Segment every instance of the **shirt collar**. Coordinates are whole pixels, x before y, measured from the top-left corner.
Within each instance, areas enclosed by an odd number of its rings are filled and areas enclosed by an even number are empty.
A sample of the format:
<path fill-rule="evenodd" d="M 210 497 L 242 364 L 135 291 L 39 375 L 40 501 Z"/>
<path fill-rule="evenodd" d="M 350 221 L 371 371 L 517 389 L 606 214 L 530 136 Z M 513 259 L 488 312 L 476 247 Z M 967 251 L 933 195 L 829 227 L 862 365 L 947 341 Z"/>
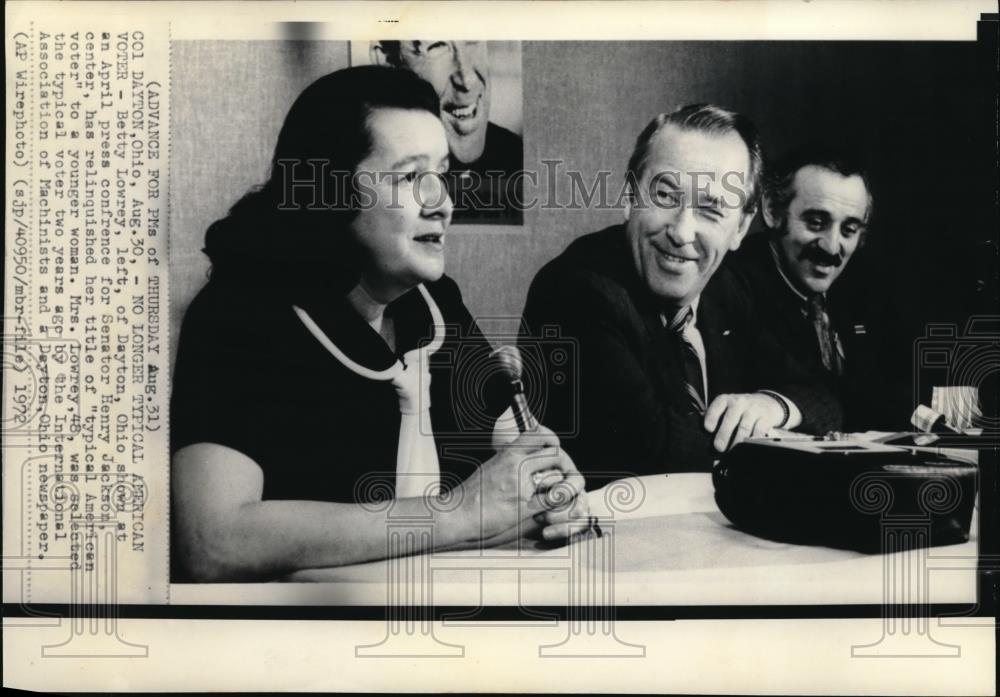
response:
<path fill-rule="evenodd" d="M 341 363 L 362 366 L 367 372 L 392 370 L 399 357 L 411 349 L 423 347 L 429 334 L 435 337 L 428 347 L 429 353 L 436 352 L 444 335 L 443 322 L 440 311 L 428 290 L 422 284 L 394 300 L 385 311 L 392 315 L 395 323 L 397 351 L 393 352 L 374 328 L 365 321 L 344 295 L 330 300 L 315 294 L 294 307 L 299 318 L 314 337 L 325 345 L 318 335 L 322 335 L 336 346 L 338 353 L 346 357 L 348 362 L 341 359 Z M 308 316 L 308 323 L 302 316 Z"/>
<path fill-rule="evenodd" d="M 700 299 L 700 294 L 688 305 L 679 309 L 672 317 L 668 319 L 667 314 L 660 312 L 660 318 L 664 326 L 680 330 L 682 320 L 686 326 L 696 326 L 697 320 L 697 312 Z"/>

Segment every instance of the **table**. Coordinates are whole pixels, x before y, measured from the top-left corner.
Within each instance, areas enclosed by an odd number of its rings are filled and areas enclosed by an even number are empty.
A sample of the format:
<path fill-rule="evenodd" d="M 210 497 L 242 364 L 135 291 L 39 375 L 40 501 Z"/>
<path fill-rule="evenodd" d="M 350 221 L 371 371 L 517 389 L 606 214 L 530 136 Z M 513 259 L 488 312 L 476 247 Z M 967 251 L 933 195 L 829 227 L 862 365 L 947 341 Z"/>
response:
<path fill-rule="evenodd" d="M 976 598 L 977 521 L 974 516 L 971 540 L 961 544 L 886 555 L 872 555 L 823 547 L 787 544 L 763 539 L 735 530 L 716 507 L 710 473 L 681 473 L 622 480 L 589 494 L 592 510 L 608 514 L 609 499 L 619 496 L 614 518 L 602 524 L 606 534 L 600 539 L 590 537 L 554 550 L 528 546 L 437 553 L 334 568 L 314 569 L 295 573 L 288 584 L 239 584 L 240 604 L 269 603 L 379 605 L 390 603 L 465 606 L 496 605 L 713 605 L 878 604 L 901 601 L 888 596 L 901 591 L 882 581 L 912 573 L 924 583 L 910 602 L 974 603 Z M 172 602 L 211 602 L 216 592 L 221 603 L 232 583 L 212 586 L 172 586 Z"/>

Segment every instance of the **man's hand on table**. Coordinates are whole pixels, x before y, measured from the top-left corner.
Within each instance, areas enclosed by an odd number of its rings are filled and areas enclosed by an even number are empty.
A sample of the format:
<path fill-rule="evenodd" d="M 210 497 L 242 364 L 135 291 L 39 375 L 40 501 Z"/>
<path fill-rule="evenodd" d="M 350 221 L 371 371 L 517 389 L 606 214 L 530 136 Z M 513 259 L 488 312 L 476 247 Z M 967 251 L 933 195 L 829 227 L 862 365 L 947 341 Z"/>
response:
<path fill-rule="evenodd" d="M 733 446 L 749 438 L 766 436 L 771 430 L 784 425 L 788 414 L 777 396 L 766 393 L 748 393 L 746 394 L 725 394 L 717 396 L 707 408 L 704 416 L 703 425 L 708 432 L 716 434 L 712 445 L 719 452 L 724 452 Z"/>

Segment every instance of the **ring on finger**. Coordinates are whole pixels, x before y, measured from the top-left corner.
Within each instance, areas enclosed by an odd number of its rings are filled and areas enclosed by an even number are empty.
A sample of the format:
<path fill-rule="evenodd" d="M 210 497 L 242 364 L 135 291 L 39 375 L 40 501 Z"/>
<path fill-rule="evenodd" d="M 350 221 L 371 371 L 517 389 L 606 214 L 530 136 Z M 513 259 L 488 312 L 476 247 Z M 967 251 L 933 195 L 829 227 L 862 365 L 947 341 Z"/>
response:
<path fill-rule="evenodd" d="M 603 536 L 603 532 L 599 524 L 598 517 L 594 515 L 590 515 L 588 518 L 588 530 L 592 532 L 599 538 Z"/>

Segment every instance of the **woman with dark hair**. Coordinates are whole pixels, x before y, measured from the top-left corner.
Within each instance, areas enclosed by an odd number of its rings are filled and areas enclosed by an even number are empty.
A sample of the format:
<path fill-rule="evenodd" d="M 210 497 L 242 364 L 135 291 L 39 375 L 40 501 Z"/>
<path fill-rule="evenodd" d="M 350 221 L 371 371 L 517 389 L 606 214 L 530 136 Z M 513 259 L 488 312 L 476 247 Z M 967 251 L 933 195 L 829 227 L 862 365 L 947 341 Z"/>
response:
<path fill-rule="evenodd" d="M 434 524 L 433 541 L 419 542 L 440 550 L 503 542 L 531 533 L 555 541 L 568 535 L 568 519 L 586 504 L 564 505 L 583 491 L 583 480 L 551 431 L 541 428 L 492 453 L 491 424 L 504 408 L 503 398 L 482 397 L 483 414 L 470 414 L 461 396 L 469 389 L 461 363 L 481 366 L 491 350 L 452 280 L 443 275 L 443 243 L 452 208 L 441 177 L 448 164 L 448 149 L 433 88 L 409 72 L 365 66 L 338 71 L 313 82 L 295 101 L 281 129 L 268 182 L 242 199 L 207 231 L 205 251 L 212 260 L 212 277 L 188 308 L 180 335 L 171 406 L 172 491 L 175 579 L 218 580 L 277 578 L 302 569 L 348 564 L 386 557 L 386 499 L 392 499 L 391 517 L 419 517 Z"/>

